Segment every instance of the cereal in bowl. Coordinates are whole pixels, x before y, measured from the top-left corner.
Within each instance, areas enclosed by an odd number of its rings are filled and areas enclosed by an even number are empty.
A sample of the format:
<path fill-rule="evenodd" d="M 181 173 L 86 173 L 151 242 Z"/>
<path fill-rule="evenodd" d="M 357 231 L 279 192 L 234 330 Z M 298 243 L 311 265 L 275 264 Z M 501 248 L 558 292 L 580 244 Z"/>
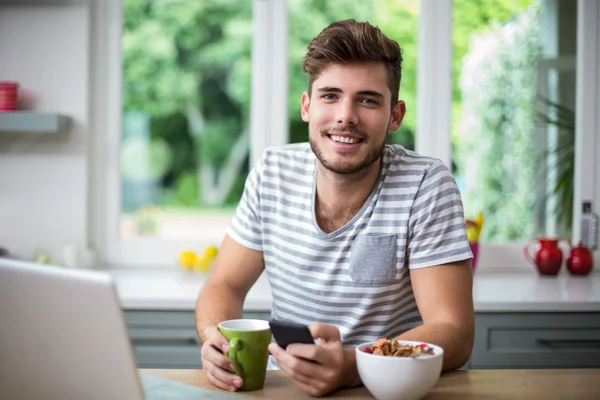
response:
<path fill-rule="evenodd" d="M 413 358 L 435 354 L 433 348 L 425 344 L 415 345 L 401 344 L 396 340 L 388 340 L 385 336 L 375 341 L 372 347 L 365 347 L 364 351 L 369 354 L 397 357 L 413 357 Z"/>

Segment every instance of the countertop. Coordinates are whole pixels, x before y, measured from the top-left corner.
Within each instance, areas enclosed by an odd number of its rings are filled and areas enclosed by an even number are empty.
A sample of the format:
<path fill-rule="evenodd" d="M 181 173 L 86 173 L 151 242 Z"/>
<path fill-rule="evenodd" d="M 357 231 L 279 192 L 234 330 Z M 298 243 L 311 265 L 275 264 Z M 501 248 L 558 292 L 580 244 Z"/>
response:
<path fill-rule="evenodd" d="M 528 370 L 479 370 L 455 371 L 442 374 L 434 387 L 430 390 L 425 398 L 429 400 L 440 399 L 568 399 L 586 400 L 597 399 L 600 391 L 600 369 L 576 369 L 556 370 L 548 369 L 540 370 L 530 369 Z M 282 371 L 267 371 L 264 389 L 247 392 L 224 392 L 212 386 L 207 379 L 203 370 L 141 370 L 141 372 L 203 388 L 244 398 L 273 399 L 315 399 L 296 387 Z M 325 398 L 373 399 L 373 398 L 364 386 L 335 392 Z"/>
<path fill-rule="evenodd" d="M 592 274 L 586 277 L 574 277 L 565 273 L 556 277 L 542 277 L 534 273 L 494 273 L 480 274 L 476 273 L 474 279 L 473 297 L 476 312 L 587 312 L 600 311 L 600 274 Z M 208 275 L 199 273 L 175 270 L 107 270 L 116 282 L 117 289 L 123 308 L 129 310 L 194 310 L 197 297 Z M 264 273 L 249 291 L 244 304 L 244 311 L 271 311 L 271 290 Z"/>

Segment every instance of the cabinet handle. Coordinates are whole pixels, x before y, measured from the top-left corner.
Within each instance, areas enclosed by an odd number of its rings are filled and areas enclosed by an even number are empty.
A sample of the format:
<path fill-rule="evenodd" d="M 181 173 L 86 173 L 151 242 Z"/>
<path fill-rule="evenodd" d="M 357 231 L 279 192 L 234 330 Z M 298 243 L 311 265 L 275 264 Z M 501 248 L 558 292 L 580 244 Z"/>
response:
<path fill-rule="evenodd" d="M 560 339 L 561 338 L 556 339 L 552 339 L 536 338 L 536 342 L 542 345 L 565 344 L 585 344 L 600 345 L 600 339 L 582 339 L 574 338 L 568 339 L 570 338 Z"/>

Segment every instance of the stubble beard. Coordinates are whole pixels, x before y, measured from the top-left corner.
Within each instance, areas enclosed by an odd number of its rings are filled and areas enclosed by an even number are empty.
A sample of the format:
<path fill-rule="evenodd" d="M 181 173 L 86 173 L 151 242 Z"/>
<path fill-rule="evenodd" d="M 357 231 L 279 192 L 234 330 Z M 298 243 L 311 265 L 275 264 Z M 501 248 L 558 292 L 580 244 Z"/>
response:
<path fill-rule="evenodd" d="M 370 150 L 365 158 L 356 164 L 343 167 L 335 166 L 328 162 L 316 139 L 309 133 L 309 143 L 313 152 L 321 164 L 328 170 L 347 179 L 353 180 L 358 179 L 363 176 L 369 171 L 371 166 L 382 156 L 387 140 L 387 131 L 384 139 L 380 145 Z M 324 129 L 319 132 L 319 135 L 324 136 L 331 133 L 333 131 Z M 362 138 L 366 136 L 355 129 L 346 129 L 346 128 L 339 131 L 354 131 L 361 134 Z"/>

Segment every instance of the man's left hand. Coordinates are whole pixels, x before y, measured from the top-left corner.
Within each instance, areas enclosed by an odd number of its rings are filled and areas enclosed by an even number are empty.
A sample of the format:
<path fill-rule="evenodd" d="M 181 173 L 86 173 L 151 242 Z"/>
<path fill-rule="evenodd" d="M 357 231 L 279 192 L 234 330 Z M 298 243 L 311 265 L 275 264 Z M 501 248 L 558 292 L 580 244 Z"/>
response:
<path fill-rule="evenodd" d="M 275 343 L 269 344 L 269 350 L 276 359 L 280 367 L 301 390 L 313 396 L 323 396 L 347 384 L 346 370 L 354 363 L 347 359 L 346 352 L 342 343 L 338 328 L 332 325 L 320 323 L 314 323 L 309 328 L 313 338 L 318 339 L 316 344 L 290 344 L 285 351 Z"/>

